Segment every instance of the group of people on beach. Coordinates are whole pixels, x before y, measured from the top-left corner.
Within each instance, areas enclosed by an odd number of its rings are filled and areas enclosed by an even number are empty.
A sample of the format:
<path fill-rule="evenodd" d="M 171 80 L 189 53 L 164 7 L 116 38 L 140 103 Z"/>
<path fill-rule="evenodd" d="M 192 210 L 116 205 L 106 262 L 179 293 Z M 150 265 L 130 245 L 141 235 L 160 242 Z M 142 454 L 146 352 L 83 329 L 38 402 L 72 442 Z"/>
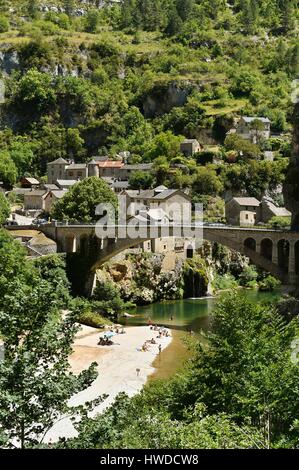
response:
<path fill-rule="evenodd" d="M 108 331 L 112 332 L 116 334 L 124 334 L 126 333 L 124 328 L 122 326 L 122 328 L 118 326 L 110 326 L 108 329 Z"/>
<path fill-rule="evenodd" d="M 143 344 L 140 351 L 145 352 L 149 350 L 151 345 L 153 345 L 157 344 L 154 338 L 150 339 L 152 340 L 146 340 Z"/>
<path fill-rule="evenodd" d="M 163 337 L 170 337 L 170 335 L 169 330 L 168 330 L 164 327 L 159 327 L 158 325 L 154 325 L 150 324 L 150 330 L 159 332 L 157 337 L 155 338 L 160 339 Z M 140 350 L 140 351 L 144 352 L 149 351 L 150 347 L 157 344 L 157 341 L 153 338 L 145 341 L 142 346 Z M 160 343 L 158 346 L 159 355 L 160 354 L 162 350 L 162 346 Z"/>
<path fill-rule="evenodd" d="M 150 329 L 154 331 L 158 331 L 158 336 L 156 337 L 160 339 L 164 336 L 165 337 L 170 337 L 169 330 L 163 327 L 159 327 L 158 325 L 152 325 L 151 324 Z"/>

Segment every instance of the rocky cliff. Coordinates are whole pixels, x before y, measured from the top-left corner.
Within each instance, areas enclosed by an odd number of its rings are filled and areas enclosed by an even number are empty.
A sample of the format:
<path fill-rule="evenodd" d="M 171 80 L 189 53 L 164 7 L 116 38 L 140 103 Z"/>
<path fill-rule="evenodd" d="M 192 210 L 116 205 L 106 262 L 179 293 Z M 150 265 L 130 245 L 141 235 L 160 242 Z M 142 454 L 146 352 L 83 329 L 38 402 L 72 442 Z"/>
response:
<path fill-rule="evenodd" d="M 293 129 L 294 127 L 293 136 L 292 153 L 289 168 L 288 170 L 284 187 L 284 191 L 285 204 L 288 210 L 292 211 L 292 229 L 299 231 L 299 103 L 297 103 L 294 110 L 293 117 Z"/>

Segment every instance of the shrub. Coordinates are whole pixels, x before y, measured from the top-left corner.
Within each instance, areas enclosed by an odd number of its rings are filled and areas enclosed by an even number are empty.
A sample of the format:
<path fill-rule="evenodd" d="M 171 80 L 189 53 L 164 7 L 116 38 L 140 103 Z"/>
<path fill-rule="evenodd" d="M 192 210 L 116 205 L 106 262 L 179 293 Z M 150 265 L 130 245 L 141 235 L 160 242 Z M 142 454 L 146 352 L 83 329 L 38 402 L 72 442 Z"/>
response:
<path fill-rule="evenodd" d="M 105 326 L 106 325 L 112 325 L 113 323 L 107 318 L 106 318 L 97 312 L 94 312 L 90 310 L 89 310 L 82 312 L 82 313 L 79 318 L 79 323 L 83 324 L 84 325 L 96 328 L 100 328 Z"/>
<path fill-rule="evenodd" d="M 256 280 L 258 275 L 256 270 L 254 266 L 247 266 L 240 275 L 239 280 L 241 286 L 246 287 L 254 287 L 256 284 Z"/>
<path fill-rule="evenodd" d="M 216 275 L 213 281 L 213 285 L 214 289 L 219 290 L 223 290 L 230 289 L 234 288 L 238 286 L 238 284 L 234 276 L 228 273 L 229 274 L 222 275 L 216 274 Z"/>
<path fill-rule="evenodd" d="M 269 221 L 269 223 L 270 227 L 275 229 L 279 228 L 283 228 L 290 227 L 291 223 L 291 217 L 273 216 Z"/>
<path fill-rule="evenodd" d="M 258 286 L 260 291 L 266 291 L 270 292 L 274 290 L 281 284 L 279 280 L 274 277 L 270 275 L 267 276 L 267 277 L 260 281 L 259 280 Z"/>
<path fill-rule="evenodd" d="M 7 18 L 1 15 L 0 18 L 0 33 L 7 32 L 9 30 L 9 26 L 10 26 L 9 22 Z"/>

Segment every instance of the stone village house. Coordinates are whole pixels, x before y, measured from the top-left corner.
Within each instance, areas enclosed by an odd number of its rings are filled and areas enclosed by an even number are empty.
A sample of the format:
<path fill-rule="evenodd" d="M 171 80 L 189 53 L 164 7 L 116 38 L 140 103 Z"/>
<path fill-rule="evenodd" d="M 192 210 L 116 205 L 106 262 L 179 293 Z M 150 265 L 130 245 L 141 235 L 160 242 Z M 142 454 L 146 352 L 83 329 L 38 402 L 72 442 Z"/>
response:
<path fill-rule="evenodd" d="M 253 143 L 257 143 L 258 139 L 264 139 L 266 140 L 270 138 L 271 132 L 271 122 L 268 118 L 260 117 L 254 117 L 242 116 L 239 120 L 235 127 L 229 130 L 228 134 L 236 134 L 244 139 L 249 140 Z M 262 125 L 262 129 L 256 130 L 252 127 L 255 120 L 259 121 Z"/>
<path fill-rule="evenodd" d="M 261 223 L 268 223 L 272 217 L 276 216 L 283 217 L 288 217 L 292 215 L 288 210 L 282 207 L 277 207 L 271 199 L 265 197 L 260 201 L 252 197 L 234 197 L 226 203 L 225 208 L 226 219 L 228 224 L 236 226 L 252 226 Z"/>

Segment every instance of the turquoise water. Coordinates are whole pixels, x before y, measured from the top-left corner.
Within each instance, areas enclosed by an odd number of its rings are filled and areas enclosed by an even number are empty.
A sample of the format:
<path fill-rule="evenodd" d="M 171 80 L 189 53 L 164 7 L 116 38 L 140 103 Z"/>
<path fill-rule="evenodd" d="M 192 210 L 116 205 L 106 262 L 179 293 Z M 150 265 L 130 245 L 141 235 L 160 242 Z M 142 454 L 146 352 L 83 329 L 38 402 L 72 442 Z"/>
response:
<path fill-rule="evenodd" d="M 207 330 L 214 306 L 217 299 L 212 297 L 207 297 L 198 299 L 189 299 L 174 301 L 167 301 L 140 307 L 129 311 L 134 317 L 124 319 L 123 322 L 126 325 L 130 325 L 134 326 L 147 324 L 150 319 L 154 324 L 163 325 L 172 329 L 180 331 L 188 331 L 192 330 L 198 332 L 202 329 Z M 256 302 L 274 302 L 282 295 L 279 291 L 268 293 L 263 293 L 256 290 L 240 290 L 240 295 Z"/>

